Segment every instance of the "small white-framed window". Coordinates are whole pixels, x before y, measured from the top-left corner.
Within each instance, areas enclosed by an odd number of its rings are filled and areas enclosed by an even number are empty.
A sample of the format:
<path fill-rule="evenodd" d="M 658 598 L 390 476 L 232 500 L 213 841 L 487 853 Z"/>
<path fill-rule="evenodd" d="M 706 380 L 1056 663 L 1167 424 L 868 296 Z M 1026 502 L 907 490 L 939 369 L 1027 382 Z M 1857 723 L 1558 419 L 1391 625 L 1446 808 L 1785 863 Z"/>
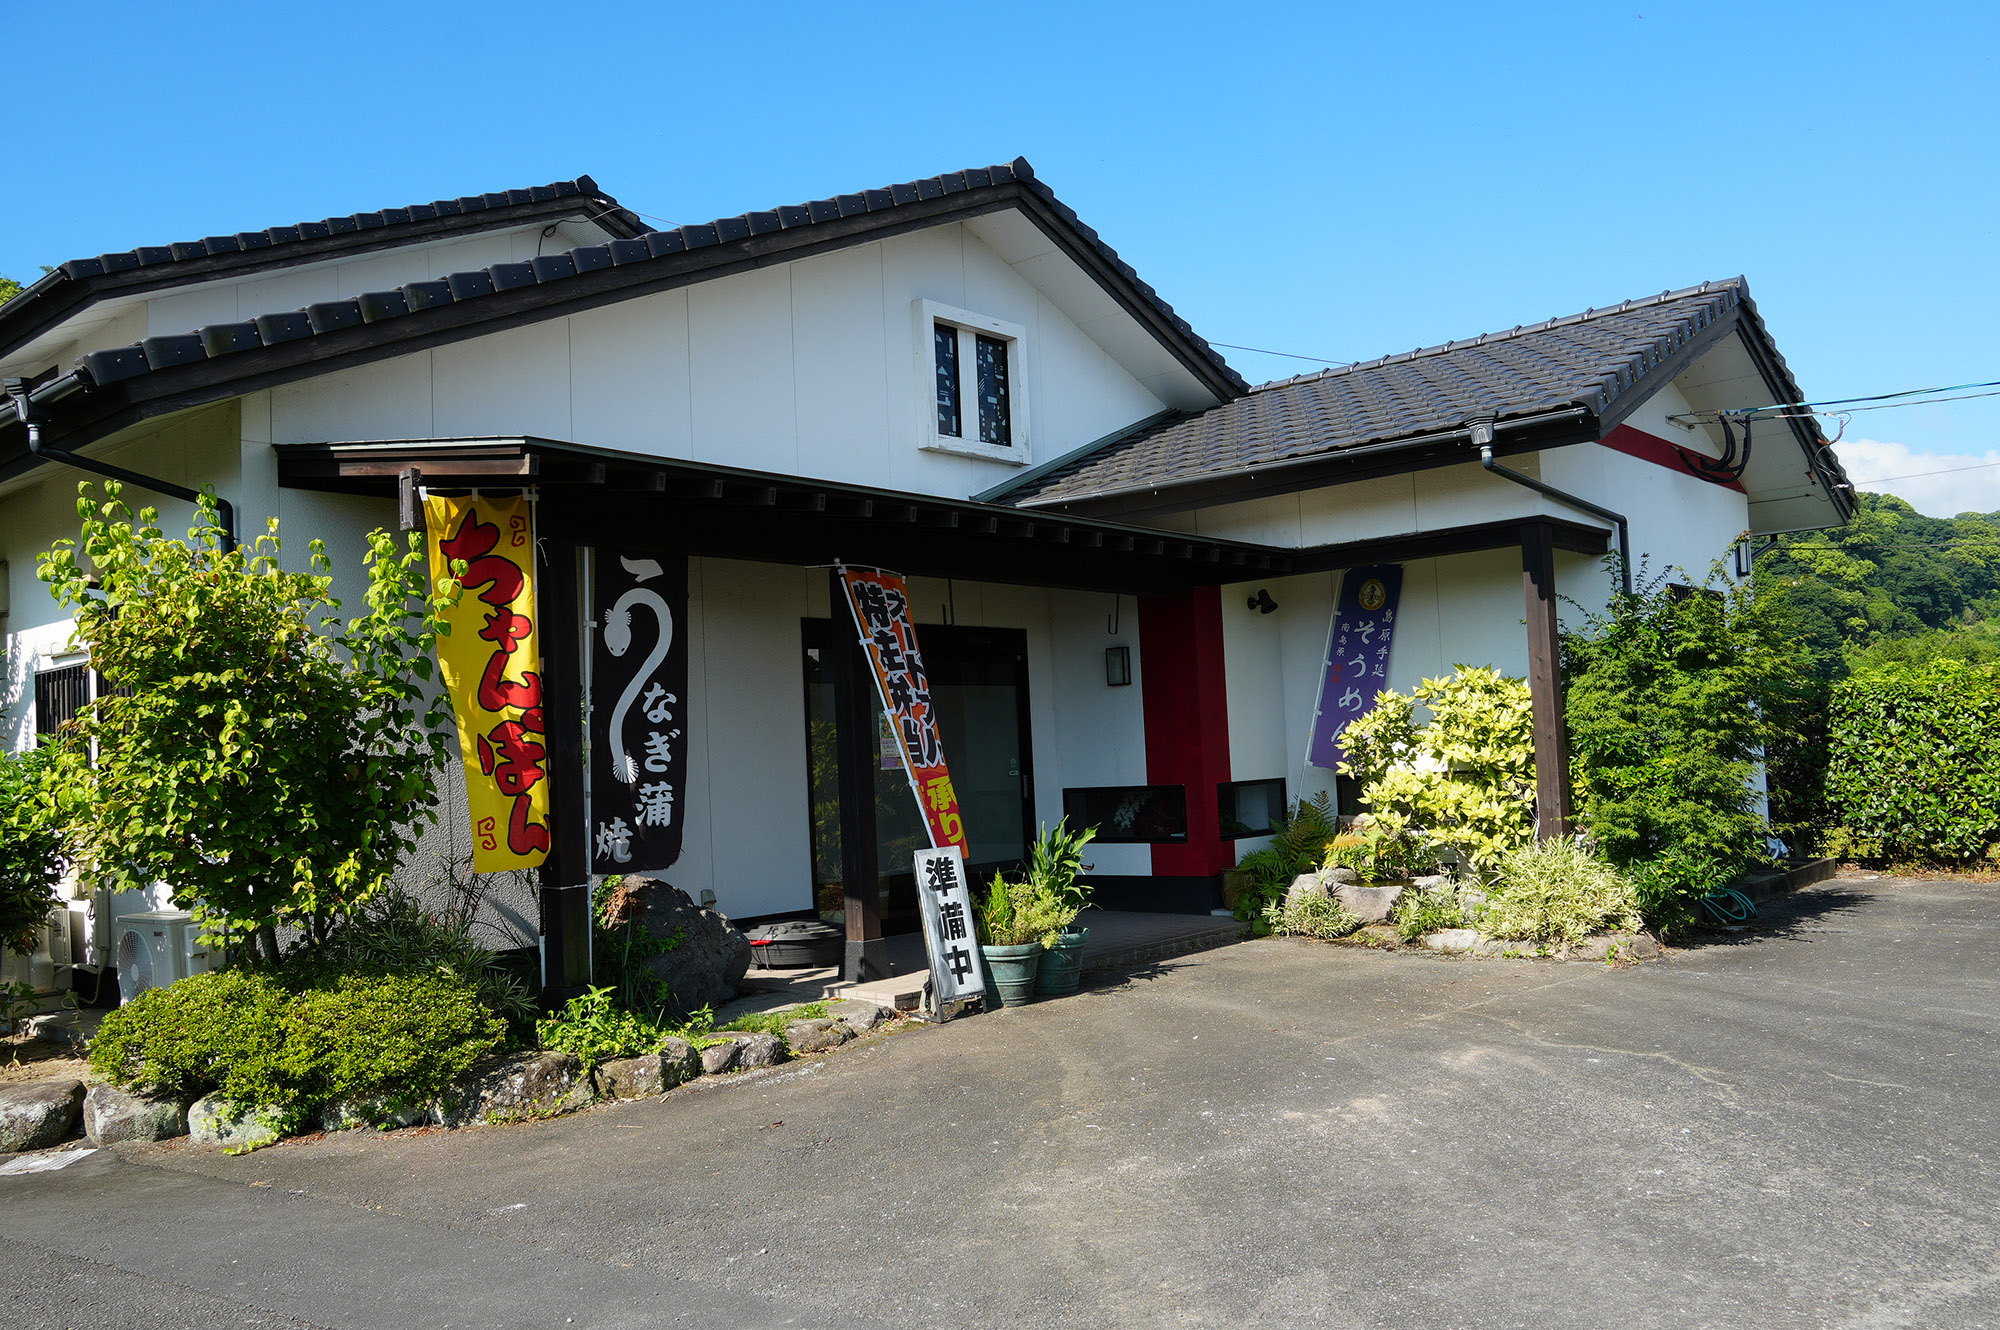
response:
<path fill-rule="evenodd" d="M 1024 327 L 923 299 L 914 302 L 920 403 L 919 440 L 923 448 L 1025 466 L 1031 462 Z"/>

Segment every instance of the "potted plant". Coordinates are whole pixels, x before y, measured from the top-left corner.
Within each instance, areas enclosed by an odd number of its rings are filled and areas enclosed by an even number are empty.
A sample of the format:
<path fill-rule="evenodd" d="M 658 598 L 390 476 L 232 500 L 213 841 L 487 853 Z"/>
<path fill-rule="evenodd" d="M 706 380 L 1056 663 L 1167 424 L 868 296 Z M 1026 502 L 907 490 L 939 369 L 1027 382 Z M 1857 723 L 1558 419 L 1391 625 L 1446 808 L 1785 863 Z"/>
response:
<path fill-rule="evenodd" d="M 1003 1006 L 1021 1005 L 1033 999 L 1035 979 L 1045 950 L 1059 938 L 1062 928 L 1074 919 L 1042 886 L 1028 879 L 1011 882 L 996 873 L 979 912 L 978 931 L 987 973 L 989 1005 L 995 1002 Z"/>
<path fill-rule="evenodd" d="M 1047 945 L 1035 982 L 1035 992 L 1045 997 L 1072 994 L 1080 987 L 1082 954 L 1089 937 L 1089 928 L 1076 925 L 1077 916 L 1088 906 L 1094 888 L 1082 880 L 1084 847 L 1094 838 L 1097 829 L 1091 826 L 1076 833 L 1067 832 L 1065 817 L 1053 831 L 1042 826 L 1029 856 L 1027 879 L 1057 904 L 1064 921 L 1053 942 Z"/>

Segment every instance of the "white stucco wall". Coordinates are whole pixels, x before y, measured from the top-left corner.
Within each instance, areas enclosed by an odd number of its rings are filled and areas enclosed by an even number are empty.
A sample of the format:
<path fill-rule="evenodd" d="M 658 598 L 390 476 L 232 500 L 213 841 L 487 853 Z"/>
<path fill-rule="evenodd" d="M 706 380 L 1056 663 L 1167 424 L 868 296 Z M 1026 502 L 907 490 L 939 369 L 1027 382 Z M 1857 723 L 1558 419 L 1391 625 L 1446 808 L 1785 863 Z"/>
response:
<path fill-rule="evenodd" d="M 1027 391 L 1028 462 L 1054 457 L 1163 409 L 1163 402 L 967 226 L 952 224 L 716 280 L 280 388 L 272 392 L 271 438 L 286 442 L 530 434 L 600 446 L 779 473 L 962 497 L 996 485 L 1018 469 L 1006 463 L 923 451 L 917 429 L 932 387 L 920 361 L 913 302 L 924 298 L 1026 328 L 1019 378 Z"/>

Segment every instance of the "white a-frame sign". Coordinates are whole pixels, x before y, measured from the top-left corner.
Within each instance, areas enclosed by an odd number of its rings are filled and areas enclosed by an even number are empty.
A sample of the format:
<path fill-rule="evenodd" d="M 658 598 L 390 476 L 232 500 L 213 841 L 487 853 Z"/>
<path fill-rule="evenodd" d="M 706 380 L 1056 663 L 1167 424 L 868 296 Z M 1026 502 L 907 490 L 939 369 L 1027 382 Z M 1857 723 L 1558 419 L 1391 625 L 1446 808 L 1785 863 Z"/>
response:
<path fill-rule="evenodd" d="M 914 862 L 920 908 L 940 1020 L 947 1017 L 952 1003 L 985 995 L 985 976 L 973 918 L 973 907 L 959 850 L 949 847 L 916 850 Z"/>

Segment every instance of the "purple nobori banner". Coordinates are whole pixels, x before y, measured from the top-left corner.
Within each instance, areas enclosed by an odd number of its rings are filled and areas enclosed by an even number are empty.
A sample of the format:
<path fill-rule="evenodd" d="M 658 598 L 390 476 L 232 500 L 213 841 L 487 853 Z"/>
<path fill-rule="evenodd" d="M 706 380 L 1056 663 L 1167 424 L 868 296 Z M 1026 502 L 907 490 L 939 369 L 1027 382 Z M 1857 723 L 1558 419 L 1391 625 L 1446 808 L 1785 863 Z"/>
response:
<path fill-rule="evenodd" d="M 1343 759 L 1338 737 L 1347 724 L 1372 710 L 1379 692 L 1386 687 L 1403 571 L 1401 564 L 1349 569 L 1344 577 L 1336 612 L 1328 633 L 1326 658 L 1307 759 L 1313 766 L 1333 771 Z"/>

